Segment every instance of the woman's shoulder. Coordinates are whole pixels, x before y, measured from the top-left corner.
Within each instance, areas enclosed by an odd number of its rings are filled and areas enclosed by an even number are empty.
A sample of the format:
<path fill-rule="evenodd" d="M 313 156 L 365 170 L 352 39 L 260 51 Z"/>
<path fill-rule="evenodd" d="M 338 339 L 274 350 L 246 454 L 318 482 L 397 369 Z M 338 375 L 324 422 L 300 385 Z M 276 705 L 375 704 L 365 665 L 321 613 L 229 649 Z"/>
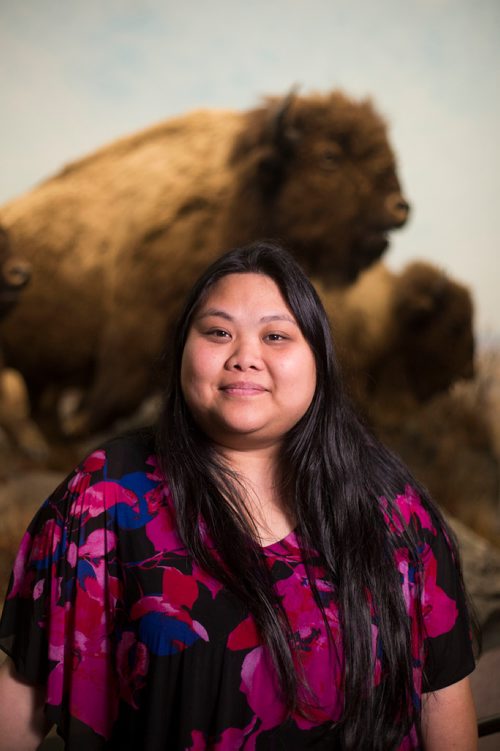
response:
<path fill-rule="evenodd" d="M 155 448 L 154 434 L 152 429 L 141 429 L 116 436 L 90 449 L 78 464 L 73 471 L 73 475 L 85 474 L 104 481 L 119 483 L 122 478 L 132 474 L 147 474 L 155 475 L 156 479 L 160 480 L 159 462 L 156 455 Z"/>
<path fill-rule="evenodd" d="M 118 478 L 122 475 L 138 471 L 150 471 L 150 467 L 158 464 L 156 457 L 154 434 L 153 430 L 144 428 L 115 436 L 91 449 L 79 464 L 81 468 L 85 467 L 87 471 L 94 471 L 106 467 L 106 475 L 111 477 Z"/>
<path fill-rule="evenodd" d="M 163 477 L 154 448 L 154 438 L 152 430 L 143 429 L 115 437 L 93 448 L 53 492 L 42 507 L 44 513 L 55 513 L 73 517 L 90 513 L 93 518 L 104 512 L 110 512 L 111 507 L 124 503 L 130 506 L 154 488 L 163 483 Z"/>
<path fill-rule="evenodd" d="M 35 561 L 41 572 L 43 562 L 50 568 L 51 561 L 66 556 L 73 564 L 79 556 L 105 556 L 107 549 L 114 546 L 120 531 L 136 531 L 139 535 L 162 509 L 165 514 L 170 507 L 170 493 L 163 479 L 155 453 L 152 434 L 142 431 L 116 437 L 91 450 L 66 478 L 45 500 L 32 520 L 23 538 L 14 570 L 24 571 L 27 561 Z"/>

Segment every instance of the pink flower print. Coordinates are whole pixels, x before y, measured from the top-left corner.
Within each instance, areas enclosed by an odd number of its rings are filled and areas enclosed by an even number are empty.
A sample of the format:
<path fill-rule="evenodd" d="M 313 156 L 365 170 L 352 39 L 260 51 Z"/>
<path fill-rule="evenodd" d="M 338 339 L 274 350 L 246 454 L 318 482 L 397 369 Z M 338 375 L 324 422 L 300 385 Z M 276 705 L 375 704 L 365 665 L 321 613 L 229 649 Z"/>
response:
<path fill-rule="evenodd" d="M 48 659 L 56 664 L 48 675 L 47 684 L 47 703 L 55 705 L 59 705 L 62 700 L 64 686 L 63 685 L 67 619 L 71 606 L 68 601 L 63 605 L 57 605 L 60 592 L 60 578 L 53 583 L 50 592 L 50 609 L 47 627 L 48 649 Z"/>
<path fill-rule="evenodd" d="M 389 505 L 387 499 L 383 496 L 379 498 L 380 506 L 384 520 L 386 524 L 391 532 L 395 532 L 394 525 L 391 518 L 389 514 Z"/>
<path fill-rule="evenodd" d="M 226 728 L 214 746 L 214 751 L 239 751 L 242 747 L 245 737 L 246 731 L 238 728 Z"/>
<path fill-rule="evenodd" d="M 42 561 L 55 553 L 61 539 L 62 531 L 60 524 L 54 519 L 49 519 L 42 527 L 37 535 L 34 537 L 30 555 L 30 561 Z"/>
<path fill-rule="evenodd" d="M 401 585 L 407 612 L 411 622 L 412 657 L 418 665 L 421 665 L 423 656 L 423 642 L 419 627 L 419 623 L 416 612 L 416 608 L 418 593 L 418 585 L 421 574 L 414 569 L 409 563 L 408 556 L 408 550 L 405 548 L 399 548 L 394 553 L 395 561 L 401 576 L 402 581 Z"/>
<path fill-rule="evenodd" d="M 414 729 L 413 727 L 409 734 L 404 738 L 397 751 L 414 751 L 420 748 L 420 745 L 417 734 L 415 727 Z"/>
<path fill-rule="evenodd" d="M 418 519 L 422 527 L 431 531 L 435 534 L 435 530 L 430 515 L 423 505 L 421 499 L 411 486 L 407 485 L 403 494 L 396 496 L 395 503 L 397 505 L 401 519 L 396 510 L 391 509 L 386 498 L 380 498 L 380 504 L 384 519 L 390 531 L 394 533 L 402 533 L 404 530 L 404 525 L 410 526 L 413 520 L 412 517 Z"/>
<path fill-rule="evenodd" d="M 117 715 L 118 705 L 118 692 L 115 679 L 115 673 L 112 667 L 109 645 L 106 637 L 96 635 L 92 637 L 81 636 L 75 640 L 75 651 L 73 657 L 73 675 L 71 681 L 70 705 L 72 715 L 88 725 L 97 733 L 107 738 L 110 734 Z"/>
<path fill-rule="evenodd" d="M 107 607 L 111 609 L 115 608 L 117 601 L 122 597 L 122 583 L 118 578 L 111 576 L 104 560 L 97 562 L 89 562 L 91 567 L 86 570 L 90 573 L 83 580 L 85 589 L 89 596 L 102 604 L 105 598 Z"/>
<path fill-rule="evenodd" d="M 259 645 L 260 641 L 256 626 L 253 617 L 249 615 L 231 632 L 228 638 L 227 645 L 228 649 L 235 651 L 238 650 L 253 648 Z"/>
<path fill-rule="evenodd" d="M 146 461 L 146 464 L 152 467 L 152 471 L 146 473 L 148 478 L 154 481 L 165 482 L 165 477 L 161 468 L 158 457 L 155 455 L 150 455 Z"/>
<path fill-rule="evenodd" d="M 124 504 L 138 510 L 138 499 L 134 492 L 126 488 L 115 482 L 107 481 L 102 481 L 85 489 L 75 500 L 70 511 L 70 515 L 76 518 L 88 516 L 95 517 L 119 504 Z"/>
<path fill-rule="evenodd" d="M 116 650 L 116 666 L 119 679 L 120 691 L 120 695 L 122 699 L 135 708 L 137 707 L 134 696 L 144 685 L 148 669 L 149 659 L 149 655 L 146 646 L 137 640 L 134 633 L 128 631 L 123 633 Z"/>
<path fill-rule="evenodd" d="M 162 507 L 171 505 L 169 504 L 168 490 L 162 485 L 155 485 L 153 488 L 145 493 L 145 497 L 149 515 L 156 515 Z"/>
<path fill-rule="evenodd" d="M 86 557 L 94 559 L 101 558 L 116 548 L 116 536 L 114 532 L 104 529 L 99 529 L 90 533 L 86 541 L 78 547 L 73 541 L 68 547 L 66 557 L 71 566 L 75 566 L 79 557 L 82 558 Z"/>
<path fill-rule="evenodd" d="M 206 751 L 207 745 L 205 738 L 205 734 L 198 730 L 194 730 L 191 734 L 191 746 L 187 747 L 185 751 Z"/>
<path fill-rule="evenodd" d="M 103 468 L 106 462 L 106 454 L 104 450 L 96 450 L 85 459 L 81 466 L 82 472 L 89 473 L 97 472 Z"/>
<path fill-rule="evenodd" d="M 185 608 L 179 608 L 174 606 L 162 597 L 156 596 L 146 596 L 137 601 L 131 609 L 131 616 L 132 620 L 149 619 L 148 622 L 156 629 L 164 625 L 164 633 L 156 634 L 162 644 L 161 648 L 169 650 L 163 654 L 182 650 L 195 641 L 197 637 L 201 638 L 205 641 L 209 641 L 207 631 L 198 621 L 194 620 Z M 179 624 L 184 624 L 189 628 L 174 628 L 178 638 L 171 638 L 172 650 L 165 642 L 168 635 L 167 621 L 152 617 L 153 614 L 158 614 L 167 618 L 171 622 L 175 620 Z M 149 644 L 151 651 L 156 650 L 153 645 Z"/>
<path fill-rule="evenodd" d="M 204 584 L 209 590 L 213 598 L 217 597 L 216 596 L 223 587 L 222 583 L 193 561 L 193 569 L 192 567 L 193 574 L 199 583 Z"/>
<path fill-rule="evenodd" d="M 302 586 L 291 586 L 290 578 L 278 582 L 277 589 L 282 598 L 282 603 L 296 638 L 296 648 L 297 672 L 304 675 L 309 687 L 309 692 L 303 691 L 299 697 L 306 711 L 293 717 L 298 726 L 305 729 L 326 721 L 339 719 L 342 709 L 342 696 L 340 688 L 340 678 L 343 673 L 343 660 L 338 612 L 333 596 L 333 586 L 317 575 L 316 584 L 320 593 L 324 593 L 331 604 L 325 605 L 325 612 L 331 632 L 332 644 L 328 638 L 322 616 L 309 587 L 305 567 L 301 564 L 296 566 L 293 575 L 299 577 Z"/>
<path fill-rule="evenodd" d="M 131 619 L 139 621 L 139 637 L 154 654 L 171 654 L 181 651 L 190 646 L 199 638 L 208 641 L 208 634 L 202 624 L 192 618 L 190 610 L 198 596 L 198 583 L 194 577 L 186 575 L 176 569 L 168 567 L 164 572 L 162 596 L 146 596 L 137 601 L 131 609 Z"/>
<path fill-rule="evenodd" d="M 191 745 L 184 750 L 187 751 L 238 751 L 242 748 L 245 737 L 245 731 L 237 728 L 227 728 L 219 737 L 215 743 L 206 740 L 206 735 L 198 730 L 191 731 Z"/>
<path fill-rule="evenodd" d="M 394 559 L 402 580 L 401 585 L 407 611 L 410 616 L 415 612 L 416 590 L 415 582 L 410 580 L 411 578 L 410 573 L 413 569 L 410 568 L 408 558 L 408 550 L 405 548 L 397 548 L 394 553 Z"/>
<path fill-rule="evenodd" d="M 407 485 L 405 488 L 405 493 L 396 497 L 395 499 L 405 523 L 409 526 L 411 524 L 412 516 L 416 517 L 419 521 L 423 529 L 427 529 L 431 531 L 435 534 L 435 529 L 430 515 L 423 505 L 419 496 L 411 486 Z"/>
<path fill-rule="evenodd" d="M 145 531 L 148 538 L 152 543 L 155 550 L 160 551 L 168 550 L 181 553 L 185 548 L 178 533 L 175 521 L 175 516 L 169 498 L 169 492 L 166 486 L 162 484 L 147 492 L 145 496 L 148 507 L 148 512 L 153 518 L 145 524 Z"/>
<path fill-rule="evenodd" d="M 435 637 L 448 632 L 453 628 L 458 616 L 458 610 L 455 601 L 448 596 L 437 584 L 437 562 L 431 550 L 425 559 L 426 560 L 422 598 L 422 610 L 425 630 L 428 636 Z"/>
<path fill-rule="evenodd" d="M 260 646 L 250 652 L 244 659 L 241 674 L 241 689 L 246 696 L 249 706 L 261 721 L 261 730 L 272 728 L 282 723 L 286 716 L 286 707 L 279 697 L 281 693 L 275 670 L 265 647 Z"/>
<path fill-rule="evenodd" d="M 13 567 L 11 589 L 6 599 L 11 599 L 17 596 L 28 597 L 32 596 L 31 592 L 34 580 L 37 576 L 37 572 L 31 563 L 35 563 L 44 568 L 49 568 L 62 538 L 62 530 L 60 525 L 52 519 L 47 521 L 36 535 L 32 536 L 29 531 L 24 534 Z"/>
<path fill-rule="evenodd" d="M 93 637 L 97 634 L 105 635 L 108 621 L 108 617 L 112 611 L 108 603 L 108 593 L 103 585 L 102 576 L 104 565 L 102 563 L 100 581 L 92 576 L 88 576 L 83 579 L 83 587 L 78 581 L 76 589 L 76 596 L 74 606 L 77 616 L 77 620 L 74 628 L 88 638 Z"/>
<path fill-rule="evenodd" d="M 312 636 L 307 648 L 300 651 L 297 659 L 300 659 L 302 671 L 305 675 L 310 691 L 303 689 L 299 692 L 300 703 L 307 711 L 294 714 L 294 719 L 298 727 L 307 729 L 324 722 L 339 720 L 343 706 L 343 694 L 341 688 L 341 677 L 343 673 L 343 658 L 338 646 L 331 646 L 324 630 L 318 629 Z M 334 635 L 334 644 L 339 645 L 338 637 Z"/>
<path fill-rule="evenodd" d="M 91 479 L 90 474 L 78 470 L 68 482 L 68 488 L 70 492 L 74 493 L 83 494 L 90 485 Z"/>
<path fill-rule="evenodd" d="M 310 588 L 305 567 L 299 563 L 294 569 L 292 576 L 277 583 L 276 589 L 282 600 L 282 604 L 288 616 L 292 630 L 305 637 L 311 632 L 311 624 L 323 622 L 321 615 Z M 316 584 L 319 592 L 329 595 L 333 594 L 333 586 L 321 578 L 316 578 Z M 298 579 L 299 585 L 292 583 L 293 579 Z"/>
<path fill-rule="evenodd" d="M 48 657 L 55 665 L 47 677 L 47 702 L 57 706 L 62 702 L 65 691 L 69 692 L 71 714 L 105 737 L 109 735 L 117 710 L 116 690 L 113 686 L 114 676 L 111 666 L 111 653 L 108 636 L 111 627 L 109 610 L 101 597 L 97 599 L 77 585 L 77 596 L 74 606 L 68 601 L 62 606 L 57 604 L 60 594 L 61 580 L 56 580 L 50 594 L 51 604 L 48 622 Z"/>
<path fill-rule="evenodd" d="M 45 580 L 41 578 L 35 585 L 33 589 L 33 600 L 35 601 L 39 599 L 42 595 L 44 590 Z"/>
<path fill-rule="evenodd" d="M 136 601 L 131 608 L 130 615 L 132 620 L 137 620 L 152 612 L 166 613 L 172 615 L 178 615 L 178 610 L 165 601 L 163 596 L 151 595 L 140 598 Z M 188 614 L 184 613 L 185 617 Z"/>
<path fill-rule="evenodd" d="M 51 591 L 51 609 L 48 627 L 49 659 L 57 664 L 49 674 L 47 685 L 47 702 L 53 704 L 60 704 L 64 693 L 68 690 L 71 714 L 105 737 L 109 735 L 117 713 L 117 691 L 114 682 L 114 673 L 111 667 L 111 652 L 108 635 L 112 628 L 112 616 L 102 591 L 99 599 L 77 585 L 76 596 L 73 606 L 69 601 L 63 606 L 57 605 L 59 593 Z"/>
<path fill-rule="evenodd" d="M 196 580 L 193 576 L 185 575 L 177 569 L 172 567 L 168 567 L 164 569 L 163 580 L 163 588 L 164 596 L 173 607 L 191 609 L 198 596 L 198 584 Z"/>
<path fill-rule="evenodd" d="M 117 540 L 114 532 L 107 529 L 97 529 L 89 534 L 84 543 L 80 546 L 79 553 L 81 557 L 86 556 L 93 558 L 102 558 L 108 555 L 111 551 L 115 549 Z"/>

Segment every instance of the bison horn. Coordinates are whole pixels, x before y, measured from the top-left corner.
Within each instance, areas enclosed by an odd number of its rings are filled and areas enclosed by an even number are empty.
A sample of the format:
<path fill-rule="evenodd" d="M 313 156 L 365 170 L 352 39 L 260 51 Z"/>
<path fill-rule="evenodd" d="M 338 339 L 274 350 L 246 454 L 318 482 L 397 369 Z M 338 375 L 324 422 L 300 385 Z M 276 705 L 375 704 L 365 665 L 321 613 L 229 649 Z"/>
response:
<path fill-rule="evenodd" d="M 271 111 L 267 130 L 269 141 L 277 146 L 280 151 L 289 148 L 291 141 L 296 140 L 297 134 L 288 126 L 287 128 L 286 118 L 292 104 L 298 92 L 299 87 L 296 83 L 285 96 L 276 103 L 275 107 Z"/>

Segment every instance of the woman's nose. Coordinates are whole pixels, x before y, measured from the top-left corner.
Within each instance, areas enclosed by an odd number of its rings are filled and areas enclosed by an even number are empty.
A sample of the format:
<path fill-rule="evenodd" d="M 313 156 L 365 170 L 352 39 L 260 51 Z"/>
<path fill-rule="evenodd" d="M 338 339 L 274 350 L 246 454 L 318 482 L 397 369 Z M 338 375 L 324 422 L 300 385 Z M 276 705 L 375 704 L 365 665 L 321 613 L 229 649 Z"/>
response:
<path fill-rule="evenodd" d="M 263 366 L 259 346 L 254 342 L 245 341 L 236 343 L 234 348 L 226 362 L 226 367 L 231 370 L 243 371 L 250 370 L 260 370 Z"/>

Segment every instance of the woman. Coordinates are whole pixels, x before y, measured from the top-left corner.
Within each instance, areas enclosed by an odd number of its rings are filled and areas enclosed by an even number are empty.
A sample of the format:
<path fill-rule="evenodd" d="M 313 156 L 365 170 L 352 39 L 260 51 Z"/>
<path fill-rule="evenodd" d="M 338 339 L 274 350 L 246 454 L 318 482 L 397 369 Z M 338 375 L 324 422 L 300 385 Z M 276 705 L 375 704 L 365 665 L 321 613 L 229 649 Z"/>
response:
<path fill-rule="evenodd" d="M 69 749 L 290 749 L 476 749 L 474 712 L 467 676 L 474 667 L 463 587 L 454 544 L 440 515 L 406 468 L 363 427 L 343 394 L 326 316 L 315 291 L 293 259 L 276 245 L 260 243 L 227 253 L 207 270 L 193 289 L 179 320 L 171 362 L 171 374 L 155 445 L 147 432 L 116 439 L 88 457 L 42 507 L 24 538 L 14 569 L 0 631 L 1 640 L 15 667 L 3 672 L 1 703 L 8 738 L 0 749 L 35 748 L 47 726 L 55 722 Z"/>

